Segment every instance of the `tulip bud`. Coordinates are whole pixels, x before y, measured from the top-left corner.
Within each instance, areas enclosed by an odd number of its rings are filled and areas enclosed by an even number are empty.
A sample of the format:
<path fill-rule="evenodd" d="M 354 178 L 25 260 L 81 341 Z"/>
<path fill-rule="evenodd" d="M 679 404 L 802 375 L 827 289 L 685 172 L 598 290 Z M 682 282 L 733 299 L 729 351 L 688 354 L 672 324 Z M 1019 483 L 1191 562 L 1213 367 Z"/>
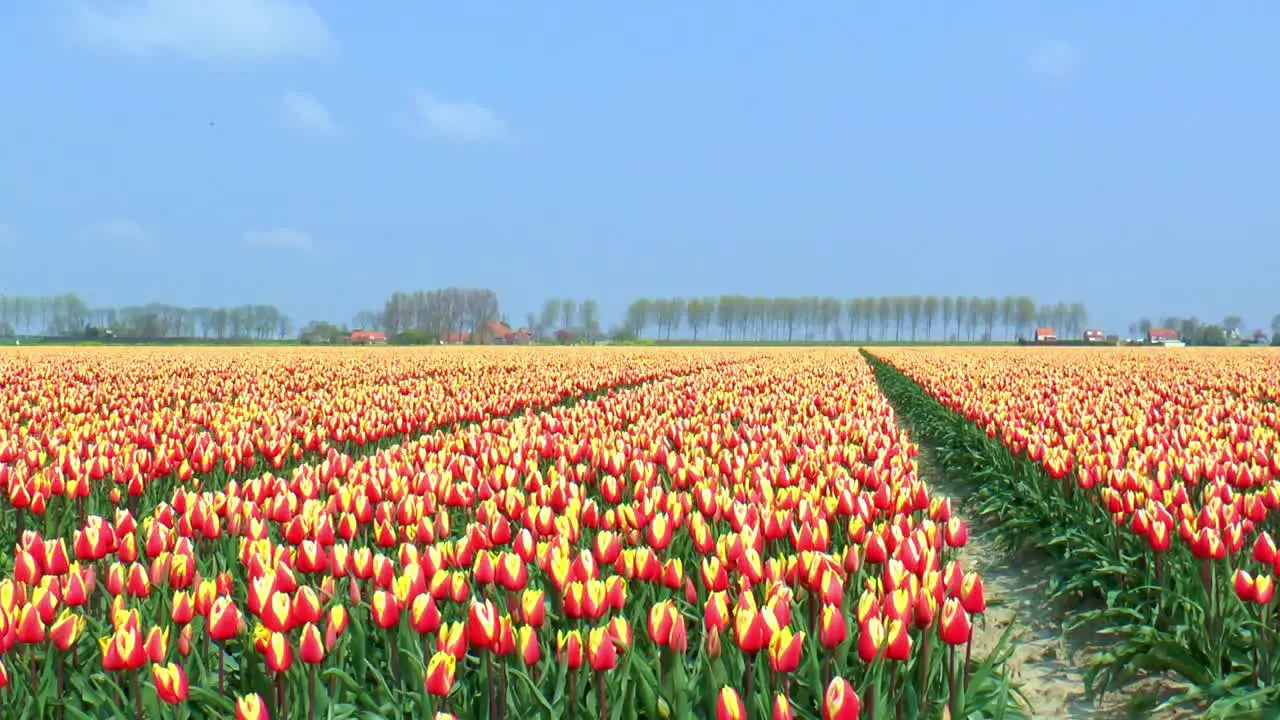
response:
<path fill-rule="evenodd" d="M 456 675 L 456 660 L 454 656 L 446 652 L 437 652 L 429 659 L 424 680 L 424 685 L 427 692 L 436 697 L 446 697 L 452 689 Z"/>
<path fill-rule="evenodd" d="M 823 697 L 822 712 L 823 720 L 857 720 L 860 714 L 861 708 L 860 700 L 856 692 L 850 683 L 842 677 L 834 677 L 828 685 Z"/>
<path fill-rule="evenodd" d="M 716 720 L 746 720 L 747 713 L 740 696 L 734 688 L 725 686 L 718 692 L 716 708 Z"/>
<path fill-rule="evenodd" d="M 313 664 L 318 664 L 322 662 L 325 656 L 325 644 L 317 626 L 309 622 L 302 627 L 299 643 L 299 657 L 304 663 Z"/>
<path fill-rule="evenodd" d="M 772 710 L 772 720 L 794 720 L 794 715 L 789 702 L 786 696 L 782 694 L 778 694 L 775 698 Z"/>
<path fill-rule="evenodd" d="M 182 667 L 173 663 L 162 665 L 157 663 L 152 665 L 152 673 L 157 695 L 165 702 L 171 704 L 178 704 L 184 702 L 188 695 L 188 679 Z"/>

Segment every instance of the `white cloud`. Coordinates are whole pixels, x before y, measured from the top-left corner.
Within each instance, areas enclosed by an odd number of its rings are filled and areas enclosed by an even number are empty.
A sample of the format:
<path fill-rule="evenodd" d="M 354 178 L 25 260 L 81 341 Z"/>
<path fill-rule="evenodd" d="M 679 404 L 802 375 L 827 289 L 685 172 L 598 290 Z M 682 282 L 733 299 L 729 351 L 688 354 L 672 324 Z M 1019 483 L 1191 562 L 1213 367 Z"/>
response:
<path fill-rule="evenodd" d="M 300 92 L 289 92 L 283 97 L 282 102 L 283 111 L 291 124 L 304 131 L 317 136 L 329 138 L 336 137 L 339 133 L 339 128 L 324 104 L 311 94 Z"/>
<path fill-rule="evenodd" d="M 423 92 L 417 99 L 417 110 L 431 132 L 455 140 L 477 142 L 503 140 L 511 135 L 505 123 L 486 107 L 470 102 L 447 102 Z"/>
<path fill-rule="evenodd" d="M 1038 74 L 1059 76 L 1069 74 L 1075 70 L 1080 64 L 1080 58 L 1079 53 L 1075 47 L 1068 43 L 1060 41 L 1042 41 L 1032 50 L 1028 59 L 1028 65 L 1031 71 Z"/>
<path fill-rule="evenodd" d="M 306 1 L 290 0 L 75 0 L 72 19 L 76 31 L 85 43 L 138 56 L 174 53 L 215 61 L 260 61 L 289 56 L 324 54 L 334 46 L 334 39 L 325 21 Z"/>
<path fill-rule="evenodd" d="M 150 232 L 140 224 L 132 219 L 120 217 L 88 225 L 81 230 L 81 237 L 89 241 L 146 247 L 152 244 L 153 238 Z"/>
<path fill-rule="evenodd" d="M 270 247 L 303 251 L 311 251 L 314 247 L 313 237 L 306 232 L 293 229 L 282 229 L 260 230 L 253 229 L 245 232 L 244 239 L 248 244 L 263 247 Z"/>

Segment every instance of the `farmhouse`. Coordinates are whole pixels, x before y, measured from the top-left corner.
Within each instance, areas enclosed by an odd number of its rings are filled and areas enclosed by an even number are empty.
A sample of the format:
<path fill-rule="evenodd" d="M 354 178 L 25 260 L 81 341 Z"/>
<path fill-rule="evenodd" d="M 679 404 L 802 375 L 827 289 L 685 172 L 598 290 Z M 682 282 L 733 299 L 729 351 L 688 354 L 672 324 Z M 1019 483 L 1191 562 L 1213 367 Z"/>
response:
<path fill-rule="evenodd" d="M 513 340 L 515 333 L 510 326 L 503 322 L 497 321 L 486 323 L 484 327 L 484 334 L 488 341 L 501 344 L 511 344 Z"/>
<path fill-rule="evenodd" d="M 1165 328 L 1151 328 L 1147 333 L 1147 342 L 1151 344 L 1164 344 L 1178 341 L 1179 336 L 1176 330 Z"/>
<path fill-rule="evenodd" d="M 387 339 L 386 334 L 381 331 L 377 331 L 357 329 L 352 331 L 350 337 L 350 343 L 355 344 L 371 345 L 380 344 L 387 344 Z"/>
<path fill-rule="evenodd" d="M 1037 342 L 1048 342 L 1057 340 L 1056 334 L 1053 328 L 1049 327 L 1040 327 L 1035 329 L 1034 334 L 1034 340 Z"/>
<path fill-rule="evenodd" d="M 1103 342 L 1107 339 L 1105 334 L 1102 330 L 1096 329 L 1086 329 L 1083 338 L 1086 342 Z"/>
<path fill-rule="evenodd" d="M 532 338 L 532 332 L 525 328 L 514 330 L 504 322 L 490 322 L 485 325 L 483 332 L 488 341 L 499 344 L 528 344 Z"/>
<path fill-rule="evenodd" d="M 470 342 L 471 338 L 471 334 L 468 332 L 458 332 L 445 335 L 441 340 L 441 344 L 465 344 Z"/>

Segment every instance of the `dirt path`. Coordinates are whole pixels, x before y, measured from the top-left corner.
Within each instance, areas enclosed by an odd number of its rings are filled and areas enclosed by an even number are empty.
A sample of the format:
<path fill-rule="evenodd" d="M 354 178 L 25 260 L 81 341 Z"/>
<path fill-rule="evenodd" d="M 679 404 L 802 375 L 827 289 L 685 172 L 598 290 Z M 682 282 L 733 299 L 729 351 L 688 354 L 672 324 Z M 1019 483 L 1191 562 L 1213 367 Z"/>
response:
<path fill-rule="evenodd" d="M 1150 710 L 1164 685 L 1156 679 L 1144 680 L 1108 693 L 1102 701 L 1086 698 L 1083 668 L 1088 666 L 1089 657 L 1105 645 L 1105 641 L 1084 628 L 1065 635 L 1062 625 L 1072 607 L 1047 602 L 1047 581 L 1030 552 L 1010 554 L 996 547 L 988 540 L 984 521 L 964 516 L 961 490 L 948 482 L 933 462 L 931 449 L 921 446 L 919 459 L 920 474 L 934 495 L 952 497 L 957 512 L 969 523 L 969 542 L 959 555 L 963 568 L 981 573 L 988 602 L 988 613 L 975 626 L 974 657 L 986 657 L 996 646 L 1011 624 L 1012 654 L 1006 669 L 1031 710 L 1031 717 L 1067 720 L 1117 720 L 1129 718 L 1157 718 L 1167 720 L 1194 715 L 1165 712 L 1153 715 Z"/>

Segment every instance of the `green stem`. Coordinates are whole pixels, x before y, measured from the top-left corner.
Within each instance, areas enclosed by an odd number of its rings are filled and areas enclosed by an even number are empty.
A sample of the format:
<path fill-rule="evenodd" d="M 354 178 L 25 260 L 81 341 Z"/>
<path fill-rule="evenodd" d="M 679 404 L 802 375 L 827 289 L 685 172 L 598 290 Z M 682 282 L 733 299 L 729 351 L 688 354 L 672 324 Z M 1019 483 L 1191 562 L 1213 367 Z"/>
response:
<path fill-rule="evenodd" d="M 134 697 L 136 716 L 137 720 L 145 720 L 143 708 L 141 685 L 140 676 L 142 671 L 138 670 L 134 670 L 132 674 L 133 693 Z"/>

